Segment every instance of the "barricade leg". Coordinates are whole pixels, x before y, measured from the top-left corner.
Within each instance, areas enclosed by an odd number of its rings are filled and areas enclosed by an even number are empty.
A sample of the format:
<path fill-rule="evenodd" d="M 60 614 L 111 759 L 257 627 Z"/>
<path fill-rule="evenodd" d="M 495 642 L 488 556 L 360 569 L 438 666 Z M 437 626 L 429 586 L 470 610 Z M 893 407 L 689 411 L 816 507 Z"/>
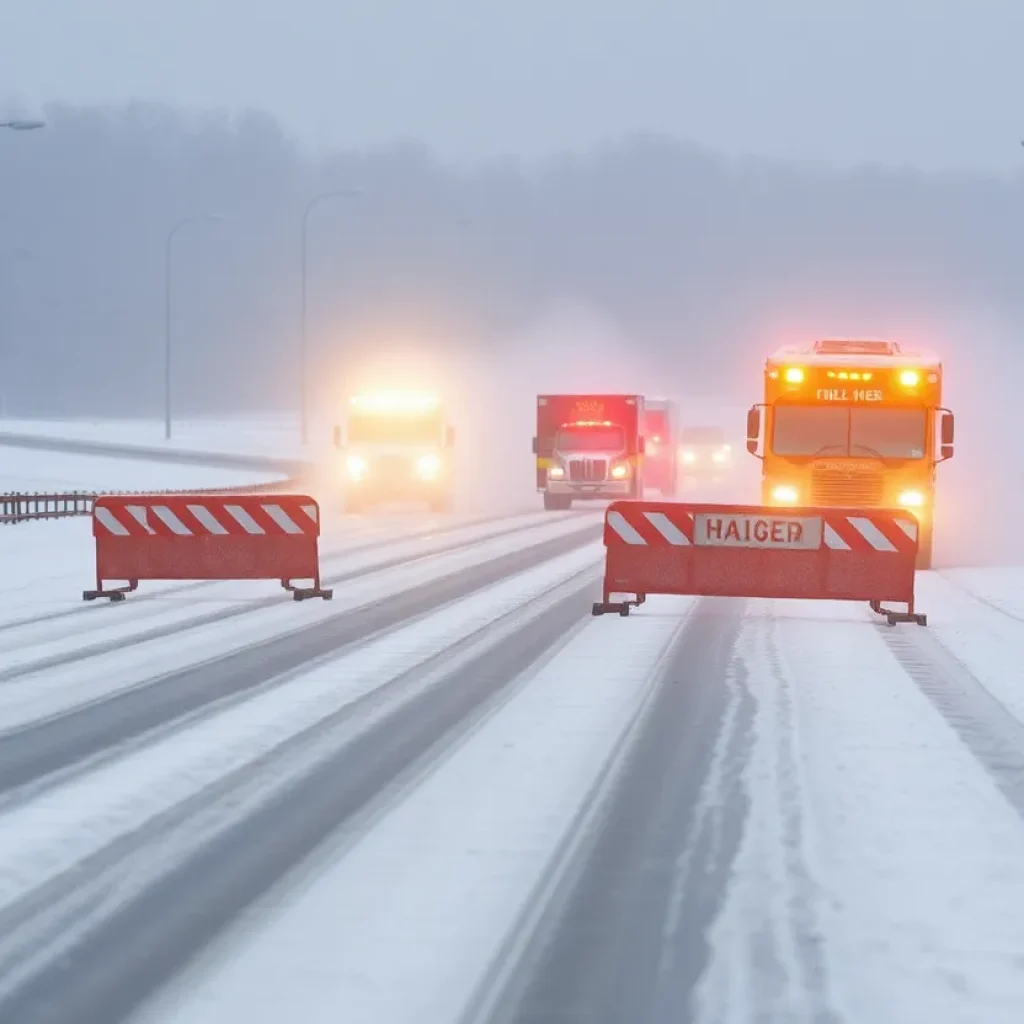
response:
<path fill-rule="evenodd" d="M 95 590 L 87 590 L 83 592 L 83 600 L 92 601 L 101 598 L 106 598 L 112 602 L 123 602 L 127 594 L 136 590 L 138 586 L 139 580 L 129 580 L 127 586 L 110 588 L 104 588 L 102 579 L 97 575 L 97 586 Z"/>
<path fill-rule="evenodd" d="M 322 588 L 319 569 L 313 577 L 313 587 L 296 587 L 291 579 L 282 579 L 281 584 L 283 588 L 292 593 L 293 600 L 300 601 L 318 597 L 324 600 L 333 600 L 333 588 Z"/>
<path fill-rule="evenodd" d="M 641 593 L 635 594 L 633 600 L 626 599 L 616 602 L 611 601 L 612 592 L 606 584 L 603 591 L 602 601 L 593 603 L 592 613 L 594 617 L 616 612 L 623 617 L 628 617 L 631 607 L 642 605 L 646 599 L 646 594 Z"/>
<path fill-rule="evenodd" d="M 880 601 L 870 601 L 870 607 L 873 612 L 885 617 L 888 625 L 893 626 L 899 623 L 915 623 L 921 626 L 927 626 L 927 615 L 922 613 L 916 613 L 913 598 L 907 604 L 907 610 L 903 612 L 883 607 Z"/>

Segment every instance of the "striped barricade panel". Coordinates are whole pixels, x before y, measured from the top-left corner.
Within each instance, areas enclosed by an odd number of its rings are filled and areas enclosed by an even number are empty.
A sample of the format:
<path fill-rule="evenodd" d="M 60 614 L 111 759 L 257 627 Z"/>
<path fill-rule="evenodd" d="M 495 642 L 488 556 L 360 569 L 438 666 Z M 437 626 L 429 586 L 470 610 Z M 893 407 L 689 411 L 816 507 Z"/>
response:
<path fill-rule="evenodd" d="M 604 532 L 606 555 L 603 601 L 594 605 L 594 615 L 615 611 L 625 615 L 648 594 L 866 601 L 891 623 L 901 621 L 927 622 L 914 611 L 915 564 L 918 545 L 918 523 L 911 513 L 897 509 L 777 508 L 660 502 L 614 502 L 606 510 Z M 881 608 L 882 601 L 907 604 L 906 613 Z M 612 595 L 626 595 L 628 599 L 612 602 Z"/>
<path fill-rule="evenodd" d="M 321 587 L 319 564 L 320 513 L 317 501 L 306 495 L 280 494 L 273 495 L 205 494 L 175 495 L 118 495 L 97 497 L 92 510 L 92 525 L 96 548 L 97 588 L 83 593 L 86 601 L 105 596 L 119 601 L 142 580 L 231 580 L 276 579 L 299 600 L 314 596 L 329 599 L 333 593 Z M 111 581 L 126 581 L 126 586 L 104 588 Z M 311 581 L 311 587 L 294 586 L 296 580 Z"/>

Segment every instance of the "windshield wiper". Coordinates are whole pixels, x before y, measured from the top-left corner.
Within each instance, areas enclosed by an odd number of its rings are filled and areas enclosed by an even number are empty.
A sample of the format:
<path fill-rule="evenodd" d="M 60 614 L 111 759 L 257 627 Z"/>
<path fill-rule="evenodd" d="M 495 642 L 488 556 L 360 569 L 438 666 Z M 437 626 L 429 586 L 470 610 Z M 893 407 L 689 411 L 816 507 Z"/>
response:
<path fill-rule="evenodd" d="M 883 455 L 875 449 L 869 446 L 855 442 L 852 446 L 854 448 L 860 449 L 872 456 L 883 460 L 886 456 Z"/>

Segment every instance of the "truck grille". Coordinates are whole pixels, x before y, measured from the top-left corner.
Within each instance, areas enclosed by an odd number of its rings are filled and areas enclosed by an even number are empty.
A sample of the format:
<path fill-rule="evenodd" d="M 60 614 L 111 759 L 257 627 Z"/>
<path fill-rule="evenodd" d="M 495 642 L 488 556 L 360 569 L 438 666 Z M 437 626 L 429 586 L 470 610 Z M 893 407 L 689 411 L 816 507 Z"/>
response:
<path fill-rule="evenodd" d="M 824 470 L 814 469 L 811 476 L 811 504 L 822 506 L 879 506 L 883 503 L 884 481 L 882 474 L 877 472 L 863 472 L 828 469 Z"/>
<path fill-rule="evenodd" d="M 568 468 L 569 480 L 573 482 L 602 482 L 606 480 L 608 463 L 606 459 L 574 459 L 569 461 Z"/>
<path fill-rule="evenodd" d="M 375 478 L 386 479 L 408 478 L 410 474 L 410 461 L 407 456 L 399 455 L 382 455 L 373 460 L 372 469 L 372 474 Z"/>

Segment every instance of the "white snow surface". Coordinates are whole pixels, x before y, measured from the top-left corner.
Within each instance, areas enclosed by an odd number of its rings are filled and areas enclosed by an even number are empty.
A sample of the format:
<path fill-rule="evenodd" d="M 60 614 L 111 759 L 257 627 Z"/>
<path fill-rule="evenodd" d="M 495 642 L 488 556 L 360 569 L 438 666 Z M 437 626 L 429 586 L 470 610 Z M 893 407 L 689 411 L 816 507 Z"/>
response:
<path fill-rule="evenodd" d="M 138 459 L 74 454 L 22 448 L 0 445 L 0 492 L 41 493 L 114 490 L 161 490 L 195 488 L 233 487 L 281 479 L 280 474 L 247 470 L 243 471 L 195 465 L 147 461 L 142 456 Z"/>
<path fill-rule="evenodd" d="M 341 571 L 366 571 L 337 588 L 334 602 L 311 601 L 298 604 L 284 598 L 266 604 L 252 595 L 215 591 L 197 602 L 195 594 L 137 604 L 137 616 L 123 619 L 118 613 L 130 609 L 131 598 L 122 605 L 108 606 L 103 628 L 92 610 L 74 620 L 67 636 L 59 632 L 60 621 L 16 629 L 7 639 L 0 632 L 1 671 L 21 669 L 15 680 L 0 684 L 0 722 L 9 729 L 133 687 L 139 683 L 290 632 L 315 622 L 324 622 L 434 578 L 455 574 L 503 555 L 577 531 L 586 525 L 586 517 L 543 518 L 537 529 L 509 535 L 507 522 L 460 532 L 446 542 L 466 541 L 449 552 L 431 554 L 431 544 L 413 540 L 360 561 L 341 556 Z M 235 609 L 241 603 L 250 603 L 250 610 L 227 620 L 189 625 L 202 614 Z M 138 618 L 143 628 L 177 626 L 179 630 L 130 643 Z M 404 545 L 407 562 L 373 573 L 373 562 L 399 556 Z M 595 542 L 588 556 L 596 563 L 600 557 L 600 546 Z M 59 665 L 48 661 L 62 655 Z"/>
<path fill-rule="evenodd" d="M 81 590 L 93 585 L 95 574 L 95 546 L 88 517 L 23 523 L 0 530 L 0 563 L 3 567 L 3 583 L 0 587 L 0 630 L 7 623 L 17 622 L 25 624 L 18 641 L 23 644 L 41 632 L 59 635 L 66 631 L 44 620 L 62 614 L 77 625 L 89 615 L 117 615 L 118 623 L 166 612 L 173 601 L 201 612 L 209 601 L 247 601 L 271 594 L 283 595 L 277 581 L 209 581 L 199 584 L 179 581 L 143 581 L 138 590 L 116 609 L 104 602 L 84 608 Z M 504 517 L 440 516 L 414 517 L 400 516 L 344 517 L 322 509 L 321 568 L 324 575 L 356 572 L 387 559 L 425 554 L 457 542 L 468 542 L 494 536 L 520 526 L 550 524 L 572 518 L 566 514 L 536 513 Z M 95 629 L 100 619 L 92 618 L 84 628 Z M 28 626 L 29 618 L 39 618 L 38 625 Z"/>
<path fill-rule="evenodd" d="M 1024 722 L 1024 574 L 1024 568 L 986 568 L 978 569 L 947 570 L 940 573 L 919 573 L 916 588 L 918 606 L 929 615 L 929 630 L 956 659 L 1017 719 Z"/>
<path fill-rule="evenodd" d="M 409 669 L 450 648 L 462 638 L 529 602 L 550 587 L 598 564 L 598 545 L 590 545 L 520 574 L 482 594 L 469 597 L 357 649 L 328 660 L 316 668 L 205 719 L 183 732 L 175 732 L 143 749 L 83 774 L 0 816 L 0 908 L 23 892 L 65 871 L 117 837 L 133 831 L 164 810 L 249 763 Z"/>
<path fill-rule="evenodd" d="M 712 932 L 712 961 L 700 987 L 702 1024 L 740 1024 L 756 1018 L 807 1023 L 831 1018 L 851 1024 L 900 1024 L 919 1020 L 937 1024 L 1016 1024 L 1024 1001 L 1024 827 L 987 774 L 900 667 L 867 617 L 856 607 L 809 602 L 752 604 L 739 646 L 748 689 L 756 700 L 755 735 L 745 779 L 751 810 L 726 905 Z"/>
<path fill-rule="evenodd" d="M 259 1024 L 294 1018 L 306 1024 L 334 1023 L 342 1013 L 347 1024 L 453 1024 L 536 885 L 603 767 L 650 691 L 652 674 L 692 599 L 655 597 L 629 619 L 589 622 L 500 709 L 491 716 L 356 845 L 320 862 L 279 906 L 256 908 L 233 936 L 138 1018 L 146 1023 L 209 1024 L 238 1020 Z"/>
<path fill-rule="evenodd" d="M 1024 994 L 1024 827 L 992 780 L 892 656 L 871 613 L 856 604 L 752 601 L 725 687 L 756 702 L 750 756 L 742 780 L 751 805 L 725 906 L 710 935 L 711 961 L 699 988 L 700 1024 L 744 1024 L 753 1019 L 850 1024 L 1017 1024 Z M 627 620 L 610 617 L 587 624 L 509 700 L 411 786 L 396 793 L 360 841 L 323 849 L 296 889 L 268 898 L 141 1016 L 145 1024 L 337 1019 L 340 1006 L 353 1024 L 452 1024 L 489 964 L 649 689 L 652 670 L 693 600 L 653 597 Z M 537 513 L 537 532 L 498 536 L 529 517 L 475 525 L 466 517 L 342 516 L 324 503 L 322 551 L 325 575 L 364 574 L 339 586 L 334 604 L 293 604 L 275 583 L 146 583 L 121 606 L 82 606 L 81 590 L 93 584 L 93 545 L 88 518 L 0 527 L 0 673 L 23 668 L 26 676 L 0 681 L 0 722 L 12 729 L 190 665 L 291 631 L 584 525 L 583 518 Z M 550 583 L 601 558 L 598 545 L 571 553 L 338 656 L 275 688 L 65 782 L 0 817 L 0 906 L 311 724 L 524 603 Z M 964 568 L 917 574 L 917 604 L 929 617 L 928 631 L 1022 723 L 1024 711 L 1024 568 Z M 263 474 L 0 447 L 0 490 L 134 490 L 241 485 L 268 478 Z M 293 417 L 181 422 L 170 446 L 190 450 L 294 457 L 301 454 Z M 160 422 L 3 422 L 0 430 L 166 449 Z M 729 482 L 684 493 L 687 500 L 758 503 L 752 459 Z M 713 819 L 729 772 L 713 763 L 701 805 Z M 223 622 L 195 625 L 201 615 L 245 607 L 248 613 Z M 143 630 L 173 627 L 182 631 L 134 643 Z M 401 557 L 418 560 L 384 571 L 379 563 Z M 331 450 L 326 426 L 312 447 Z M 458 537 L 472 546 L 444 553 Z"/>

